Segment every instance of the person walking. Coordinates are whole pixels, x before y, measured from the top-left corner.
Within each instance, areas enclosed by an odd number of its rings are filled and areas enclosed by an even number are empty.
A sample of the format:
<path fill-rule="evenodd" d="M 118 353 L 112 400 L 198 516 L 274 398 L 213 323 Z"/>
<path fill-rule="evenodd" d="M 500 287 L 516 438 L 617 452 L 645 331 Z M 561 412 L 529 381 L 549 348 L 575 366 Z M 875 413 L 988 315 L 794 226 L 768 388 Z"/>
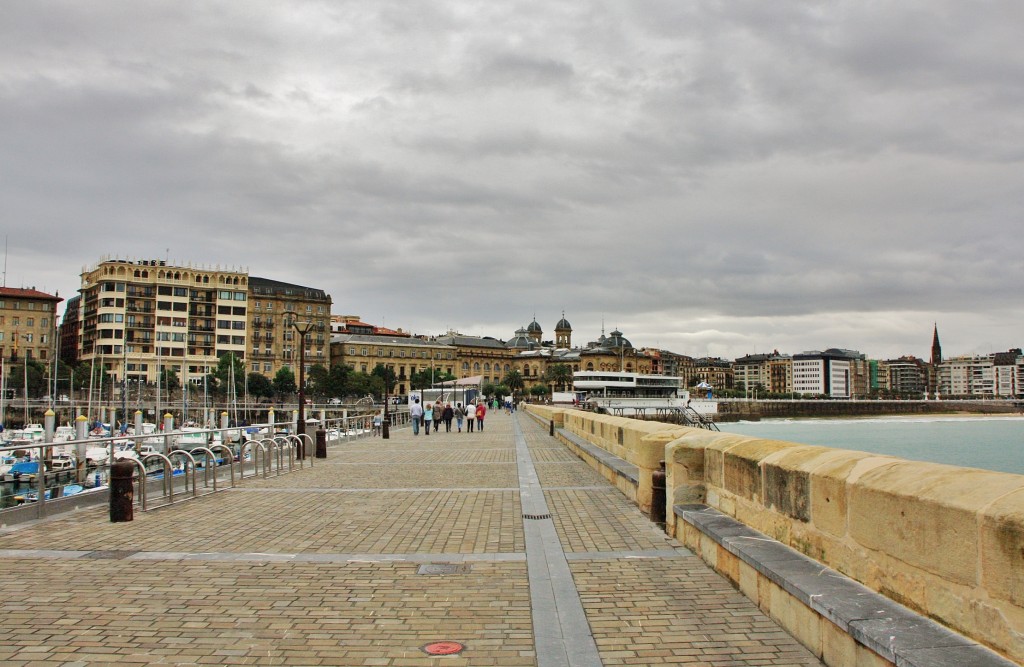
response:
<path fill-rule="evenodd" d="M 452 421 L 454 416 L 454 411 L 450 403 L 446 403 L 444 409 L 443 409 L 441 418 L 445 425 L 446 432 L 450 432 L 451 430 Z"/>
<path fill-rule="evenodd" d="M 478 406 L 476 412 L 477 428 L 481 433 L 484 429 L 484 420 L 487 410 L 486 401 Z"/>
<path fill-rule="evenodd" d="M 458 432 L 462 433 L 463 422 L 466 415 L 466 412 L 460 401 L 456 406 L 454 412 L 455 419 L 457 424 Z"/>
<path fill-rule="evenodd" d="M 429 435 L 433 419 L 434 411 L 433 404 L 427 403 L 424 408 L 423 415 L 424 427 L 424 431 L 425 435 Z"/>
<path fill-rule="evenodd" d="M 413 435 L 415 436 L 419 434 L 420 427 L 420 423 L 423 417 L 424 412 L 423 408 L 420 404 L 419 399 L 415 397 L 413 405 L 410 408 L 410 415 L 412 423 Z"/>
<path fill-rule="evenodd" d="M 466 408 L 467 422 L 467 432 L 473 432 L 476 419 L 476 407 L 474 403 L 469 403 Z"/>
<path fill-rule="evenodd" d="M 382 412 L 379 412 L 374 415 L 373 420 L 373 435 L 377 436 L 381 435 L 382 429 L 383 417 Z"/>

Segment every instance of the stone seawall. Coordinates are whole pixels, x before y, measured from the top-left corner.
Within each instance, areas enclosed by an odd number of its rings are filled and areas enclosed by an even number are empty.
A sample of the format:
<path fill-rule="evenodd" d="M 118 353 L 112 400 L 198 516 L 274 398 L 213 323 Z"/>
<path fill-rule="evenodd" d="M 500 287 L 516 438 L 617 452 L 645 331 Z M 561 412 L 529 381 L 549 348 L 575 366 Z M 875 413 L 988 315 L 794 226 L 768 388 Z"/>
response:
<path fill-rule="evenodd" d="M 1024 662 L 1024 476 L 916 462 L 859 452 L 795 444 L 545 406 L 529 406 L 530 412 L 638 467 L 637 503 L 644 512 L 651 506 L 651 474 L 666 460 L 668 532 L 676 534 L 674 505 L 703 503 L 896 601 L 1019 662 Z"/>
<path fill-rule="evenodd" d="M 902 415 L 971 413 L 976 414 L 1010 414 L 1021 413 L 1024 406 L 1020 401 L 919 401 L 896 401 L 892 400 L 876 401 L 838 400 L 779 401 L 735 400 L 719 400 L 716 421 L 755 421 L 765 418 L 809 418 Z"/>

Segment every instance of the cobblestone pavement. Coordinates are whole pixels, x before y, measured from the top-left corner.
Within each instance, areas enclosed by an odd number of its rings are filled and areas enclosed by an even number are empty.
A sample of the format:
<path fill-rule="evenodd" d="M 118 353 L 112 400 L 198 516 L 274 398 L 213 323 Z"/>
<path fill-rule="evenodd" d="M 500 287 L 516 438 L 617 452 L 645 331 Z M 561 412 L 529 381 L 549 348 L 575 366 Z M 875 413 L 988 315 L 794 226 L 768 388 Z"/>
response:
<path fill-rule="evenodd" d="M 135 515 L 131 523 L 110 524 L 105 508 L 85 509 L 0 533 L 0 665 L 442 665 L 797 665 L 821 664 L 701 561 L 647 521 L 632 504 L 524 414 L 511 417 L 492 410 L 484 432 L 413 435 L 408 428 L 393 430 L 391 439 L 369 438 L 335 446 L 314 467 L 267 479 L 248 478 L 235 489 Z M 442 657 L 428 655 L 423 647 L 435 642 L 458 642 L 462 652 Z"/>

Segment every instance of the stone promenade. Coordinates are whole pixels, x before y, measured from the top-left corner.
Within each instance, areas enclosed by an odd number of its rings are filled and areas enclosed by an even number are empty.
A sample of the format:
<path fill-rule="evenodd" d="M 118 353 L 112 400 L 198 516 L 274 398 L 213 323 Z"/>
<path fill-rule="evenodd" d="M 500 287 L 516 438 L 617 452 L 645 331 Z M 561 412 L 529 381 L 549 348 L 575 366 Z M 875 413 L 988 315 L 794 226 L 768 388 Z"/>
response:
<path fill-rule="evenodd" d="M 110 524 L 103 506 L 0 532 L 0 665 L 476 665 L 816 665 L 820 663 L 700 560 L 656 528 L 636 508 L 524 414 L 509 416 L 491 411 L 483 433 L 412 434 L 408 428 L 393 430 L 389 441 L 374 437 L 335 446 L 314 467 L 267 479 L 246 479 L 238 488 L 144 513 L 136 510 L 133 523 Z M 453 652 L 438 657 L 427 650 Z"/>

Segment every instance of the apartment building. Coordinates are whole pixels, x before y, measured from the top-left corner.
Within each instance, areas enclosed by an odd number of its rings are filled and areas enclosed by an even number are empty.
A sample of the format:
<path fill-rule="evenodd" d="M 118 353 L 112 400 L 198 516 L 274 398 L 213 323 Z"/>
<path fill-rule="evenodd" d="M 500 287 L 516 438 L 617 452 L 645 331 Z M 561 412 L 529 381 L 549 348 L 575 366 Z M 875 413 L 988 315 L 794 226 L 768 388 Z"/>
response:
<path fill-rule="evenodd" d="M 792 391 L 792 357 L 773 351 L 773 353 L 749 355 L 736 359 L 733 363 L 734 381 L 737 389 L 748 390 L 759 388 L 765 391 L 776 393 L 787 393 Z"/>
<path fill-rule="evenodd" d="M 162 369 L 175 372 L 181 381 L 202 382 L 203 377 L 216 369 L 221 356 L 231 354 L 245 361 L 248 370 L 272 377 L 282 366 L 294 367 L 298 360 L 298 335 L 285 312 L 296 312 L 295 320 L 310 329 L 306 337 L 306 365 L 329 363 L 328 344 L 331 299 L 324 291 L 251 276 L 247 272 L 216 268 L 174 265 L 162 260 L 133 260 L 107 259 L 83 270 L 76 307 L 67 309 L 62 326 L 68 341 L 77 329 L 77 356 L 80 361 L 101 364 L 114 379 L 155 383 Z"/>
<path fill-rule="evenodd" d="M 16 288 L 0 287 L 0 356 L 11 361 L 17 361 L 23 358 L 41 360 L 51 360 L 57 349 L 57 306 L 63 299 L 58 296 L 45 293 L 32 288 Z"/>
<path fill-rule="evenodd" d="M 939 397 L 958 396 L 1001 397 L 1016 397 L 1024 395 L 1024 356 L 1018 348 L 1007 352 L 984 355 L 968 355 L 952 357 L 944 360 L 937 367 Z"/>
<path fill-rule="evenodd" d="M 315 365 L 329 366 L 330 362 L 331 313 L 332 299 L 324 290 L 253 276 L 249 280 L 249 352 L 246 358 L 247 369 L 272 379 L 282 367 L 297 370 L 300 358 L 299 347 L 303 338 L 296 327 L 306 331 L 304 356 L 305 372 Z"/>
<path fill-rule="evenodd" d="M 867 378 L 869 374 L 869 366 L 862 354 L 856 351 L 832 348 L 824 351 L 812 351 L 794 355 L 792 359 L 793 393 L 815 396 L 828 396 L 834 398 L 850 398 L 855 390 L 867 393 Z M 855 379 L 855 372 L 864 379 L 859 381 L 863 389 L 856 390 Z"/>

